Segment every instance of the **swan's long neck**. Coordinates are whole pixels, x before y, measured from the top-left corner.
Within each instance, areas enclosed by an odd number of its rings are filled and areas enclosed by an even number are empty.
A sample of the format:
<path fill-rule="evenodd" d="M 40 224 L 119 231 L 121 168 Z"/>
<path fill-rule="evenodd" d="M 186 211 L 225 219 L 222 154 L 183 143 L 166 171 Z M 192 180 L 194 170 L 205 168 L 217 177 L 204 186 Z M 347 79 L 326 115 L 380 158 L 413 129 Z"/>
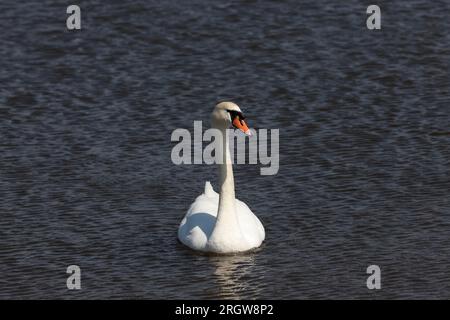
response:
<path fill-rule="evenodd" d="M 230 230 L 237 231 L 239 230 L 235 205 L 235 190 L 233 172 L 231 157 L 229 147 L 229 142 L 226 128 L 220 128 L 222 135 L 222 146 L 223 150 L 222 154 L 223 160 L 221 164 L 219 164 L 220 176 L 220 190 L 219 205 L 215 229 L 221 229 L 226 228 L 228 233 Z"/>

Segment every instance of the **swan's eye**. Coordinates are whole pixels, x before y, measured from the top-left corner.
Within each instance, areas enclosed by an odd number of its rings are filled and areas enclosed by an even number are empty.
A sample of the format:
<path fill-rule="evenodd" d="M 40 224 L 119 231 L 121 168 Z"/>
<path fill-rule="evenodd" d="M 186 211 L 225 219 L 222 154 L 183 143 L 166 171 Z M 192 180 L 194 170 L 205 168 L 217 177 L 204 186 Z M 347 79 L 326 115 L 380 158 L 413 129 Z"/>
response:
<path fill-rule="evenodd" d="M 244 120 L 245 118 L 243 114 L 242 113 L 242 112 L 231 110 L 227 110 L 230 114 L 232 123 L 237 116 L 239 120 Z"/>

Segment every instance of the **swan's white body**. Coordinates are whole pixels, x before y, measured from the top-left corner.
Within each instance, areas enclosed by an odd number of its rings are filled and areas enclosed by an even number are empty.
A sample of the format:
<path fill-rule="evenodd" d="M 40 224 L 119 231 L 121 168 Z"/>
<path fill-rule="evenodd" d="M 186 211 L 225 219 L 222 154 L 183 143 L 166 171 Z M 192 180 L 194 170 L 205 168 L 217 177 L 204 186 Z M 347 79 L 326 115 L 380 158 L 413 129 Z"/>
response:
<path fill-rule="evenodd" d="M 247 251 L 259 247 L 265 238 L 265 232 L 262 224 L 245 203 L 235 198 L 234 180 L 228 140 L 226 130 L 230 123 L 229 117 L 225 111 L 240 111 L 239 107 L 233 103 L 225 102 L 217 105 L 213 113 L 212 126 L 222 131 L 223 141 L 223 151 L 224 161 L 220 166 L 220 194 L 216 193 L 209 182 L 205 183 L 205 192 L 196 198 L 179 226 L 178 237 L 181 242 L 194 250 L 218 253 L 231 253 Z"/>
<path fill-rule="evenodd" d="M 222 253 L 228 253 L 245 251 L 259 247 L 264 239 L 265 235 L 264 227 L 258 219 L 244 202 L 236 199 L 234 205 L 236 209 L 235 217 L 238 223 L 228 226 L 224 226 L 220 233 L 215 232 L 215 238 L 211 237 L 215 230 L 219 205 L 219 194 L 214 191 L 210 183 L 206 181 L 204 193 L 197 197 L 193 204 L 190 207 L 179 228 L 178 233 L 179 240 L 187 246 L 195 250 Z"/>

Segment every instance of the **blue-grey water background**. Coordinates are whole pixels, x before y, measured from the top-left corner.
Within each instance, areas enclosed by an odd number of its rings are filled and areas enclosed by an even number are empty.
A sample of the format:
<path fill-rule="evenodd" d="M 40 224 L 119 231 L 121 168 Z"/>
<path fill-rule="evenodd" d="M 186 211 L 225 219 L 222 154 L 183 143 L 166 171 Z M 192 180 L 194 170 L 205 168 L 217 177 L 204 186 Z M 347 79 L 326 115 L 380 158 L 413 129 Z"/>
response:
<path fill-rule="evenodd" d="M 366 1 L 260 1 L 256 0 L 238 1 L 75 1 L 82 9 L 82 31 L 66 30 L 66 1 L 0 1 L 0 298 L 122 299 L 196 298 L 365 299 L 450 298 L 450 116 L 449 74 L 450 58 L 450 3 L 446 1 L 377 1 L 382 11 L 382 30 L 371 31 L 366 28 Z M 225 257 L 194 254 L 176 241 L 177 226 L 192 201 L 202 192 L 205 180 L 212 180 L 217 190 L 217 167 L 205 165 L 174 166 L 171 161 L 171 132 L 178 127 L 193 130 L 193 120 L 208 121 L 216 101 L 233 100 L 246 112 L 251 128 L 280 128 L 280 170 L 276 176 L 260 176 L 259 165 L 235 165 L 236 193 L 260 217 L 266 228 L 266 242 L 254 253 Z M 382 267 L 382 290 L 370 292 L 366 287 L 366 267 L 374 263 Z M 82 291 L 71 291 L 66 289 L 66 266 L 78 264 L 82 271 Z"/>

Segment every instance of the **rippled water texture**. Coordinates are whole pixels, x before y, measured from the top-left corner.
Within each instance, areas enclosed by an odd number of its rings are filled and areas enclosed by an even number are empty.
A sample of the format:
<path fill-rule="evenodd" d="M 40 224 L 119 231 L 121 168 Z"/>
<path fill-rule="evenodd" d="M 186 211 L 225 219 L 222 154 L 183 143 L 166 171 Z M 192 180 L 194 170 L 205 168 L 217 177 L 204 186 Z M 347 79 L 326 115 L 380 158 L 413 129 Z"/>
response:
<path fill-rule="evenodd" d="M 82 31 L 69 32 L 65 25 L 67 3 L 47 0 L 22 2 L 1 0 L 0 13 L 0 298 L 251 298 L 346 298 L 450 298 L 450 181 L 449 162 L 450 152 L 449 105 L 450 3 L 446 1 L 376 1 L 382 11 L 382 30 L 369 32 L 366 27 L 366 2 L 352 1 L 193 1 L 78 1 L 82 11 Z M 267 237 L 263 247 L 251 254 L 223 257 L 196 254 L 180 245 L 176 238 L 177 227 L 191 202 L 202 192 L 205 180 L 212 180 L 217 190 L 217 168 L 208 165 L 174 166 L 170 160 L 172 131 L 177 128 L 193 129 L 193 120 L 208 121 L 210 112 L 218 100 L 234 100 L 245 112 L 252 128 L 280 128 L 280 170 L 276 176 L 260 176 L 259 165 L 235 165 L 236 193 L 264 221 Z M 372 263 L 382 267 L 382 291 L 369 291 L 366 287 L 366 267 Z M 66 266 L 77 263 L 82 269 L 82 291 L 66 290 Z"/>

